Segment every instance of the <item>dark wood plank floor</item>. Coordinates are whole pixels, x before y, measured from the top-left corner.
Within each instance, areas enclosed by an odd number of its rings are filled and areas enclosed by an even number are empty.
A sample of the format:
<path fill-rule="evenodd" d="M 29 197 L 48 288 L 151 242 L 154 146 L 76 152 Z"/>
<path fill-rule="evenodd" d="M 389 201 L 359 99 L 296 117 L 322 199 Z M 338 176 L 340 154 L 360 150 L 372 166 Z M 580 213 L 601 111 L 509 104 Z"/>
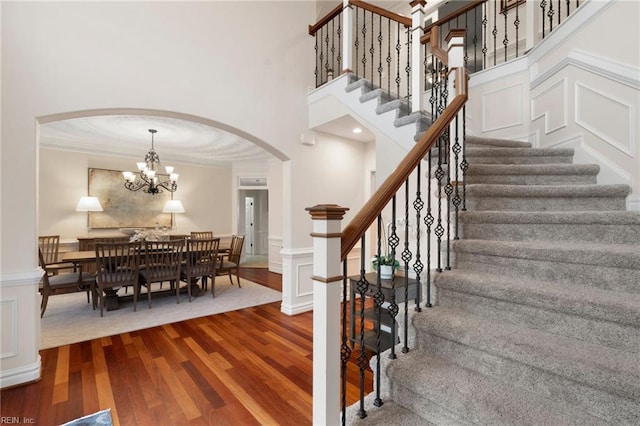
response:
<path fill-rule="evenodd" d="M 42 362 L 42 378 L 38 382 L 0 391 L 1 415 L 30 419 L 38 425 L 57 425 L 110 406 L 115 425 L 297 425 L 312 424 L 312 312 L 289 316 L 280 313 L 280 302 L 264 305 L 40 351 Z M 281 291 L 281 276 L 262 269 L 242 268 L 241 277 Z M 357 399 L 357 367 L 350 366 L 350 380 L 347 393 L 350 404 Z M 367 372 L 367 392 L 371 391 L 371 373 Z"/>

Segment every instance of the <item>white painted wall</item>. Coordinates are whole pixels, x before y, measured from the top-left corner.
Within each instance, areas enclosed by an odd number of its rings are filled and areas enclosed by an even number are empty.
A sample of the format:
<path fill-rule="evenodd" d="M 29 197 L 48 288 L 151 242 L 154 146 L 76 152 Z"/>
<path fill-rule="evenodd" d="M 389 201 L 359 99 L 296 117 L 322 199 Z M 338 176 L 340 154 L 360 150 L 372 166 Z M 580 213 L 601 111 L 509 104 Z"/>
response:
<path fill-rule="evenodd" d="M 507 137 L 531 141 L 537 147 L 568 147 L 576 149 L 575 162 L 599 164 L 601 168 L 598 183 L 624 183 L 631 186 L 632 192 L 626 201 L 629 209 L 640 210 L 640 123 L 638 119 L 640 108 L 640 30 L 637 25 L 637 18 L 640 14 L 640 3 L 627 1 L 591 1 L 585 3 L 556 30 L 526 56 L 518 60 L 472 76 L 470 82 L 470 96 L 467 112 L 468 133 L 479 136 Z"/>

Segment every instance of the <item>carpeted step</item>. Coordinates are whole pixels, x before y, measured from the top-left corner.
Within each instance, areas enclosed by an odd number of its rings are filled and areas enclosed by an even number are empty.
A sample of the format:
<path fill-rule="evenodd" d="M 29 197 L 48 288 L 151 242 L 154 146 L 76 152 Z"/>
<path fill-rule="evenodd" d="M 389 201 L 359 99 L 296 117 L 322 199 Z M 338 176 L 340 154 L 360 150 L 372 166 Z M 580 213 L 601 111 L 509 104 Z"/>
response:
<path fill-rule="evenodd" d="M 386 113 L 392 111 L 396 111 L 396 117 L 400 117 L 408 115 L 411 111 L 411 107 L 406 100 L 396 99 L 392 99 L 380 105 L 376 108 L 376 112 L 378 115 Z"/>
<path fill-rule="evenodd" d="M 507 139 L 490 138 L 486 138 L 471 136 L 467 135 L 465 139 L 465 144 L 469 147 L 484 147 L 488 148 L 492 147 L 511 148 L 531 148 L 532 144 L 529 142 L 524 142 Z"/>
<path fill-rule="evenodd" d="M 378 106 L 382 105 L 392 100 L 392 98 L 383 90 L 378 88 L 374 88 L 362 94 L 359 99 L 361 103 L 372 101 L 376 101 Z"/>
<path fill-rule="evenodd" d="M 626 198 L 630 191 L 629 185 L 574 185 L 570 186 L 552 185 L 506 185 L 484 184 L 466 185 L 467 209 L 474 211 L 499 211 L 503 210 L 522 211 L 588 211 L 601 210 L 610 211 L 626 209 Z"/>
<path fill-rule="evenodd" d="M 632 211 L 584 212 L 583 211 L 567 212 L 475 211 L 460 212 L 461 236 L 466 239 L 480 239 L 518 241 L 529 240 L 572 241 L 598 242 L 608 244 L 629 244 L 636 245 L 640 244 L 640 212 Z"/>
<path fill-rule="evenodd" d="M 346 419 L 346 424 L 353 425 L 386 425 L 409 426 L 430 426 L 434 424 L 420 417 L 413 412 L 391 400 L 384 400 L 382 406 L 378 407 L 374 406 L 374 392 L 365 397 L 365 410 L 367 414 L 365 418 L 359 418 L 360 405 L 357 403 L 347 408 Z"/>
<path fill-rule="evenodd" d="M 552 185 L 565 184 L 569 185 L 582 184 L 596 184 L 599 165 L 557 164 L 538 164 L 534 165 L 524 164 L 470 164 L 467 170 L 465 178 L 467 184 L 479 184 L 484 183 L 520 185 Z"/>
<path fill-rule="evenodd" d="M 578 284 L 561 284 L 522 278 L 515 280 L 511 277 L 465 270 L 454 270 L 435 275 L 438 298 L 438 306 L 447 307 L 492 320 L 520 325 L 632 353 L 640 358 L 640 294 L 615 292 L 582 286 Z"/>
<path fill-rule="evenodd" d="M 351 92 L 357 90 L 361 90 L 361 93 L 365 93 L 371 90 L 372 86 L 371 82 L 366 79 L 359 78 L 352 74 L 348 74 L 347 77 L 349 82 L 344 90 L 347 92 Z"/>
<path fill-rule="evenodd" d="M 561 163 L 571 163 L 573 159 L 574 150 L 569 148 L 506 148 L 498 147 L 484 148 L 486 147 L 479 148 L 470 146 L 465 149 L 467 161 L 471 164 L 538 164 Z"/>
<path fill-rule="evenodd" d="M 426 314 L 413 317 L 413 324 L 419 331 L 418 343 L 421 350 L 502 382 L 514 393 L 519 389 L 533 392 L 566 407 L 572 407 L 615 424 L 635 424 L 640 418 L 640 364 L 638 355 L 504 322 L 488 320 L 465 312 L 443 307 L 437 307 Z"/>
<path fill-rule="evenodd" d="M 640 290 L 640 246 L 636 245 L 608 244 L 542 241 L 516 242 L 512 241 L 469 240 L 465 239 L 453 241 L 453 249 L 455 253 L 455 267 L 462 270 L 482 272 L 504 275 L 516 279 L 527 278 L 564 284 L 576 284 L 594 287 L 606 290 L 639 294 Z"/>
<path fill-rule="evenodd" d="M 403 355 L 389 365 L 386 372 L 393 384 L 393 399 L 422 417 L 435 424 L 460 425 L 569 425 L 606 425 L 606 422 L 577 408 L 563 404 L 525 389 L 514 387 L 490 377 L 462 367 L 440 357 L 434 356 L 422 350 L 416 350 Z"/>

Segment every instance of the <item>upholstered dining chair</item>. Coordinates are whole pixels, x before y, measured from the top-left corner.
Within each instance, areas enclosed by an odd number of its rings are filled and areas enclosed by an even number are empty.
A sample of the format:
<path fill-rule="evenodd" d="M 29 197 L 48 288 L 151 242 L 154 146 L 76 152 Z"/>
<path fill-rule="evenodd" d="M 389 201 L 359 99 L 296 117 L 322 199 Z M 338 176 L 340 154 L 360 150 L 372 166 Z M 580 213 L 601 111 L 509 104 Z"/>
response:
<path fill-rule="evenodd" d="M 171 289 L 175 291 L 177 303 L 180 303 L 180 294 L 179 287 L 182 262 L 185 243 L 185 239 L 177 239 L 166 241 L 145 241 L 144 246 L 144 264 L 140 270 L 140 286 L 145 286 L 147 289 L 148 307 L 151 308 L 151 284 L 165 281 L 169 281 L 171 285 Z"/>
<path fill-rule="evenodd" d="M 224 257 L 220 257 L 216 267 L 216 276 L 224 275 L 228 275 L 231 283 L 233 286 L 232 273 L 234 271 L 237 279 L 238 287 L 241 287 L 239 275 L 239 267 L 245 235 L 233 235 L 232 238 L 228 254 Z M 216 285 L 214 278 L 212 286 Z"/>
<path fill-rule="evenodd" d="M 201 278 L 203 292 L 207 291 L 207 279 L 215 276 L 216 261 L 220 242 L 219 238 L 211 239 L 193 239 L 187 240 L 186 245 L 185 263 L 182 265 L 180 279 L 187 283 L 188 289 L 189 301 L 191 301 L 191 293 L 192 285 L 196 283 L 197 279 Z M 212 292 L 214 298 L 215 296 L 215 281 L 212 281 Z"/>
<path fill-rule="evenodd" d="M 213 233 L 212 231 L 192 231 L 190 235 L 191 239 L 212 239 L 214 238 Z"/>
<path fill-rule="evenodd" d="M 48 303 L 49 296 L 65 292 L 81 290 L 89 292 L 95 286 L 95 276 L 87 272 L 60 272 L 61 269 L 49 270 L 44 258 L 43 252 L 39 248 L 39 259 L 40 265 L 44 272 L 40 285 L 40 291 L 42 295 L 41 306 L 41 317 L 43 317 Z"/>
<path fill-rule="evenodd" d="M 133 306 L 133 310 L 136 311 L 139 276 L 140 250 L 141 242 L 95 242 L 96 262 L 96 275 L 97 289 L 94 289 L 94 295 L 97 294 L 99 302 L 100 316 L 103 317 L 105 292 L 109 290 L 116 290 L 122 287 L 133 287 L 134 291 Z"/>

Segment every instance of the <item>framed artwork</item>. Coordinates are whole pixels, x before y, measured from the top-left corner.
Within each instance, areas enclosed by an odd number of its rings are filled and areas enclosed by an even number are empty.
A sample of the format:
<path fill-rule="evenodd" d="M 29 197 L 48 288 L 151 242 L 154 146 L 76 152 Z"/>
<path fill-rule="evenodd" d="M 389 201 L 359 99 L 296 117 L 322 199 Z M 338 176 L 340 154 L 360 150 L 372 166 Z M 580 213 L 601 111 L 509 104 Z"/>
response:
<path fill-rule="evenodd" d="M 501 8 L 499 12 L 504 13 L 508 10 L 521 4 L 526 2 L 526 0 L 500 0 L 500 4 Z"/>
<path fill-rule="evenodd" d="M 167 191 L 153 195 L 142 191 L 132 192 L 124 187 L 124 179 L 121 171 L 92 168 L 88 168 L 88 194 L 98 198 L 103 208 L 103 212 L 89 212 L 89 228 L 150 228 L 156 225 L 172 227 L 172 215 L 168 213 L 162 213 L 165 203 L 172 198 L 172 194 Z"/>

